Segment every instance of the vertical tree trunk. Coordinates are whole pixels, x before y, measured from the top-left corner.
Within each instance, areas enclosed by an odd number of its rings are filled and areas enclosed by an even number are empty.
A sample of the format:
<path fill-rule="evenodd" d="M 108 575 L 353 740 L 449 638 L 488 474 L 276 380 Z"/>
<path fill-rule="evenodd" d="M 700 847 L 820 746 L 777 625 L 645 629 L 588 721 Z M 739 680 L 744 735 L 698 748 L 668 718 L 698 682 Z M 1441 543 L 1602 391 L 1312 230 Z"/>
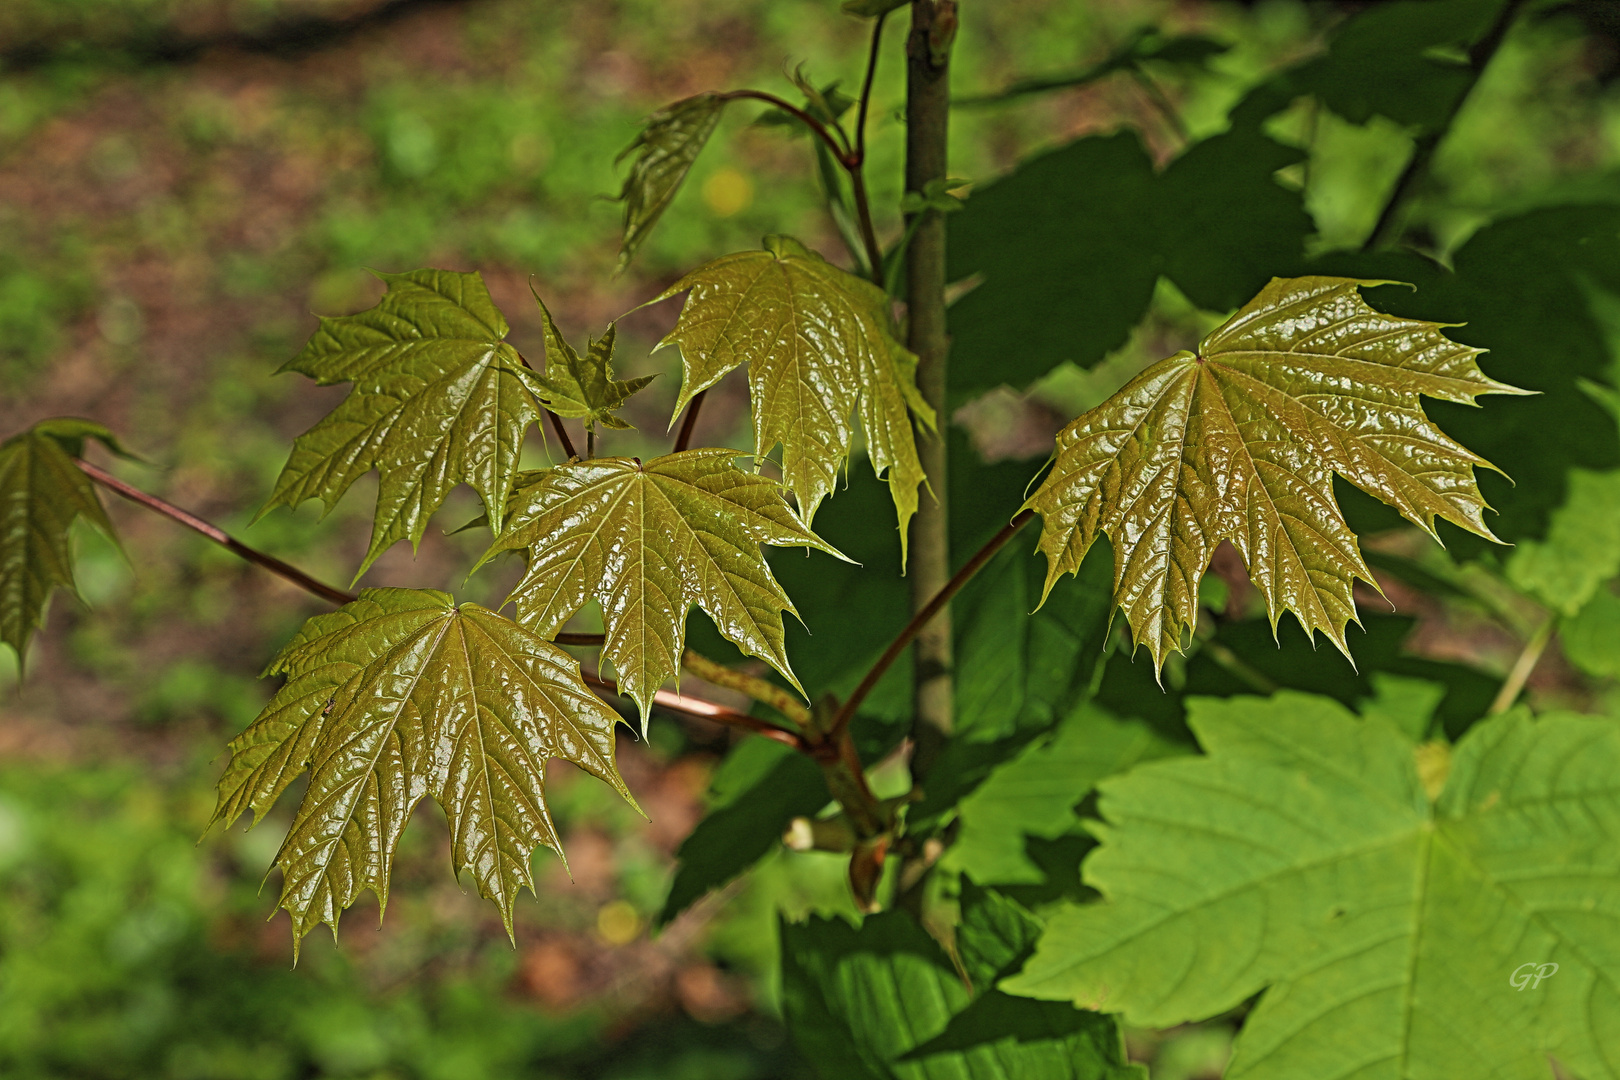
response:
<path fill-rule="evenodd" d="M 909 567 L 914 613 L 926 605 L 951 577 L 947 507 L 946 370 L 948 346 L 945 305 L 945 230 L 943 216 L 927 209 L 907 251 L 908 346 L 919 356 L 918 383 L 922 395 L 937 413 L 939 434 L 921 440 L 920 453 L 934 497 L 924 493 L 911 525 Z M 922 192 L 929 182 L 946 178 L 949 107 L 948 59 L 957 24 L 956 0 L 911 0 L 912 23 L 908 41 L 906 190 Z M 922 630 L 915 642 L 914 776 L 924 775 L 951 731 L 953 698 L 951 624 L 947 607 Z"/>

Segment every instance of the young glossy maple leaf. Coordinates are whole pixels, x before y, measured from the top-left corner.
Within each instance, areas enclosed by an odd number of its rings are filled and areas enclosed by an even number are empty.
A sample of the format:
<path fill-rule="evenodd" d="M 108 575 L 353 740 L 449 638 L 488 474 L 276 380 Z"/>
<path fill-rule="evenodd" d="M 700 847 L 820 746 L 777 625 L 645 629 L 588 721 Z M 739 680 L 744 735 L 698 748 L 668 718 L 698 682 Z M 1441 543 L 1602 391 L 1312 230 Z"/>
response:
<path fill-rule="evenodd" d="M 897 512 L 904 559 L 908 522 L 917 507 L 917 488 L 926 479 L 915 446 L 912 415 L 929 431 L 935 427 L 934 413 L 915 388 L 916 358 L 890 332 L 886 295 L 872 283 L 841 270 L 788 236 L 767 236 L 763 250 L 737 253 L 712 261 L 680 279 L 652 302 L 691 290 L 675 327 L 657 346 L 678 345 L 683 359 L 683 383 L 674 413 L 741 363 L 748 363 L 757 458 L 762 458 L 779 442 L 783 448 L 783 483 L 796 497 L 805 523 L 811 523 L 820 501 L 832 492 L 851 448 L 851 414 L 858 410 L 871 462 L 880 477 L 886 473 Z"/>
<path fill-rule="evenodd" d="M 1074 572 L 1099 533 L 1115 545 L 1115 600 L 1124 609 L 1136 642 L 1147 644 L 1157 668 L 1196 626 L 1198 582 L 1222 539 L 1235 545 L 1265 600 L 1274 630 L 1282 611 L 1293 611 L 1308 633 L 1320 630 L 1348 655 L 1343 626 L 1354 617 L 1353 580 L 1373 581 L 1332 493 L 1335 472 L 1433 534 L 1436 516 L 1492 540 L 1473 469 L 1492 466 L 1444 435 L 1422 412 L 1421 395 L 1470 404 L 1482 393 L 1526 393 L 1485 377 L 1475 360 L 1482 351 L 1448 340 L 1441 324 L 1386 316 L 1364 303 L 1356 289 L 1379 283 L 1321 276 L 1274 280 L 1198 347 L 1155 364 L 1059 434 L 1053 471 L 1026 505 L 1045 519 L 1039 547 L 1050 559 L 1046 589 L 1063 573 Z"/>
<path fill-rule="evenodd" d="M 352 381 L 353 391 L 333 412 L 299 437 L 260 516 L 281 505 L 296 506 L 307 498 L 321 498 L 328 512 L 359 477 L 375 468 L 381 476 L 371 542 L 356 579 L 393 543 L 405 537 L 418 544 L 429 519 L 455 485 L 466 482 L 479 493 L 493 525 L 500 528 L 526 428 L 538 419 L 541 407 L 518 374 L 520 363 L 515 349 L 503 340 L 509 329 L 478 274 L 424 269 L 401 274 L 378 274 L 389 289 L 376 307 L 352 316 L 326 318 L 301 352 L 279 370 L 303 373 L 323 385 Z"/>
<path fill-rule="evenodd" d="M 618 269 L 624 270 L 673 197 L 720 120 L 726 100 L 714 92 L 705 92 L 673 103 L 650 116 L 641 134 L 617 157 L 616 162 L 633 153 L 636 157 L 619 195 L 624 204 L 622 241 Z"/>
<path fill-rule="evenodd" d="M 271 663 L 265 674 L 286 674 L 289 679 L 248 729 L 234 740 L 213 820 L 230 824 L 246 809 L 260 819 L 291 781 L 309 767 L 310 784 L 276 860 L 284 875 L 280 905 L 291 914 L 296 940 L 323 921 L 336 928 L 341 912 L 369 887 L 386 908 L 392 858 L 408 818 L 421 798 L 433 796 L 449 817 L 454 870 L 471 872 L 482 894 L 498 904 L 510 935 L 516 894 L 533 886 L 531 855 L 542 844 L 563 855 L 545 795 L 545 765 L 548 758 L 563 757 L 608 783 L 635 805 L 616 768 L 613 729 L 619 717 L 584 686 L 576 660 L 542 637 L 476 604 L 456 605 L 450 595 L 433 590 L 369 589 L 337 612 L 312 618 Z"/>
<path fill-rule="evenodd" d="M 102 426 L 83 420 L 64 418 L 46 420 L 0 444 L 0 641 L 11 646 L 21 665 L 31 636 L 42 624 L 49 595 L 58 586 L 76 593 L 70 537 L 70 526 L 81 515 L 116 543 L 116 535 L 88 478 L 74 463 L 88 437 L 96 439 L 115 452 L 123 453 L 115 437 Z"/>
<path fill-rule="evenodd" d="M 735 468 L 733 450 L 708 448 L 664 456 L 643 464 L 637 459 L 607 458 L 573 462 L 540 472 L 515 494 L 508 531 L 498 537 L 479 565 L 503 551 L 527 549 L 529 569 L 508 599 L 515 604 L 518 621 L 543 637 L 552 637 L 588 599 L 599 601 L 605 624 L 604 656 L 612 663 L 622 689 L 639 704 L 644 730 L 653 696 L 665 680 L 679 674 L 687 611 L 696 603 L 741 650 L 768 662 L 798 688 L 785 652 L 783 612 L 797 613 L 758 549 L 760 544 L 814 548 L 844 557 L 814 534 L 786 503 L 776 482 Z"/>
<path fill-rule="evenodd" d="M 521 369 L 521 374 L 548 408 L 559 416 L 584 420 L 589 427 L 601 422 L 604 427 L 627 430 L 632 426 L 614 415 L 628 399 L 652 381 L 656 376 L 647 376 L 625 381 L 612 379 L 612 360 L 617 324 L 611 324 L 601 338 L 589 342 L 586 356 L 582 359 L 562 337 L 545 305 L 536 293 L 535 299 L 542 313 L 546 348 L 546 365 L 543 374 Z"/>

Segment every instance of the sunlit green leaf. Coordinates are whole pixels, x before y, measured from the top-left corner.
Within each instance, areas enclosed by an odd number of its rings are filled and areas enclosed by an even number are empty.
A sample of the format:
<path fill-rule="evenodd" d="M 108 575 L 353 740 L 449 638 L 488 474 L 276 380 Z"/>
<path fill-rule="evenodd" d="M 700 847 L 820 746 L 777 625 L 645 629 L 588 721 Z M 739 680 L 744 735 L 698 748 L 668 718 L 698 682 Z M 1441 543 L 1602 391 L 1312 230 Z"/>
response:
<path fill-rule="evenodd" d="M 719 121 L 726 101 L 719 95 L 708 91 L 673 103 L 649 117 L 641 133 L 617 158 L 636 154 L 621 190 L 620 199 L 624 203 L 623 230 L 619 260 L 620 271 L 626 267 L 674 196 Z"/>
<path fill-rule="evenodd" d="M 542 374 L 524 369 L 521 373 L 547 408 L 559 416 L 584 420 L 589 427 L 599 423 L 608 428 L 629 429 L 630 425 L 615 415 L 628 399 L 652 381 L 655 376 L 646 376 L 624 382 L 612 379 L 612 361 L 617 324 L 611 324 L 602 337 L 589 342 L 586 356 L 582 358 L 563 340 L 545 304 L 535 295 L 542 314 L 546 347 L 546 367 Z"/>
<path fill-rule="evenodd" d="M 782 613 L 795 611 L 765 562 L 758 545 L 812 547 L 834 554 L 785 503 L 778 483 L 735 468 L 736 451 L 710 448 L 665 456 L 643 464 L 636 459 L 608 458 L 574 462 L 541 472 L 515 496 L 510 528 L 498 537 L 481 563 L 502 551 L 527 550 L 528 571 L 509 597 L 522 624 L 544 637 L 551 638 L 591 598 L 602 606 L 606 638 L 602 655 L 613 665 L 621 688 L 639 704 L 644 728 L 654 693 L 679 671 L 687 613 L 694 603 L 707 612 L 724 635 L 746 653 L 765 660 L 797 687 L 785 651 Z"/>
<path fill-rule="evenodd" d="M 1045 519 L 1039 548 L 1049 557 L 1048 590 L 1061 574 L 1075 571 L 1097 535 L 1108 534 L 1115 547 L 1115 601 L 1124 609 L 1136 642 L 1147 646 L 1156 666 L 1184 644 L 1197 620 L 1197 585 L 1218 543 L 1229 540 L 1243 557 L 1275 627 L 1283 611 L 1293 611 L 1308 632 L 1320 631 L 1348 654 L 1343 627 L 1354 618 L 1353 580 L 1374 581 L 1332 494 L 1333 476 L 1341 475 L 1430 532 L 1437 517 L 1489 538 L 1473 469 L 1488 464 L 1444 435 L 1423 415 L 1421 396 L 1469 403 L 1484 393 L 1520 393 L 1481 374 L 1474 349 L 1446 339 L 1439 324 L 1387 317 L 1364 304 L 1352 279 L 1312 277 L 1275 280 L 1198 346 L 1149 367 L 1110 399 L 1060 432 L 1054 470 L 1027 504 Z"/>
<path fill-rule="evenodd" d="M 1257 1080 L 1356 1075 L 1394 1080 L 1540 1080 L 1555 1056 L 1573 1076 L 1620 1077 L 1620 730 L 1611 719 L 1562 715 L 1534 719 L 1520 711 L 1482 721 L 1449 755 L 1449 777 L 1433 802 L 1424 783 L 1444 776 L 1445 747 L 1419 748 L 1380 720 L 1359 720 L 1325 699 L 1283 693 L 1268 701 L 1242 698 L 1197 701 L 1191 723 L 1209 756 L 1153 763 L 1102 784 L 1100 847 L 1084 863 L 1085 881 L 1102 892 L 1105 902 L 1065 907 L 1051 917 L 1034 957 L 1003 989 L 1122 1013 L 1129 1023 L 1159 1027 L 1215 1015 L 1265 991 L 1245 1020 L 1228 1077 Z M 1531 990 L 1525 970 L 1549 975 Z"/>
<path fill-rule="evenodd" d="M 309 498 L 320 498 L 329 511 L 355 481 L 375 467 L 380 479 L 372 536 L 360 575 L 397 539 L 419 542 L 428 520 L 458 483 L 466 483 L 479 493 L 495 530 L 501 527 L 525 432 L 540 416 L 539 406 L 517 372 L 520 364 L 516 351 L 504 341 L 509 326 L 491 300 L 479 274 L 426 269 L 380 276 L 389 289 L 376 307 L 352 316 L 321 318 L 321 326 L 299 354 L 280 369 L 308 375 L 322 385 L 351 381 L 354 389 L 336 409 L 298 439 L 260 516 L 281 505 L 294 507 Z"/>
<path fill-rule="evenodd" d="M 903 550 L 924 477 L 914 440 L 912 413 L 926 430 L 935 427 L 934 411 L 921 399 L 915 384 L 916 359 L 891 333 L 887 296 L 873 284 L 836 267 L 789 236 L 769 236 L 763 250 L 735 253 L 710 262 L 679 280 L 656 299 L 660 301 L 690 290 L 676 325 L 658 346 L 678 344 L 683 360 L 683 381 L 675 412 L 738 365 L 748 363 L 757 458 L 781 443 L 783 484 L 795 494 L 804 520 L 811 522 L 821 501 L 834 491 L 852 442 L 851 415 L 858 411 L 869 455 L 876 473 L 887 476 L 898 517 Z"/>
<path fill-rule="evenodd" d="M 116 438 L 104 428 L 89 421 L 61 418 L 42 421 L 27 431 L 0 442 L 0 640 L 12 648 L 22 664 L 33 632 L 42 625 L 50 593 L 60 587 L 76 593 L 70 528 L 80 515 L 116 542 L 116 536 L 88 477 L 74 464 L 88 438 L 93 438 L 122 454 Z"/>
<path fill-rule="evenodd" d="M 423 797 L 434 797 L 449 818 L 454 871 L 470 871 L 481 893 L 498 905 L 510 934 L 516 895 L 534 884 L 530 858 L 540 845 L 562 852 L 545 793 L 545 761 L 563 757 L 610 784 L 635 805 L 616 768 L 613 729 L 619 717 L 582 684 L 577 660 L 532 632 L 476 604 L 456 605 L 448 594 L 431 590 L 369 589 L 335 613 L 312 618 L 272 662 L 266 674 L 286 674 L 289 679 L 250 727 L 231 743 L 232 759 L 220 783 L 215 820 L 231 824 L 245 809 L 261 818 L 293 778 L 309 768 L 310 784 L 276 860 L 284 876 L 280 905 L 290 913 L 297 939 L 324 921 L 336 929 L 341 913 L 369 888 L 386 908 L 393 854 L 413 809 Z"/>
<path fill-rule="evenodd" d="M 1141 721 L 1120 721 L 1092 705 L 1078 709 L 1054 730 L 1049 740 L 1037 742 L 993 773 L 959 804 L 957 838 L 942 860 L 943 867 L 970 873 L 978 882 L 995 883 L 1038 883 L 1044 876 L 1025 854 L 1025 836 L 1052 839 L 1079 826 L 1075 808 L 1098 781 L 1142 761 L 1160 757 L 1179 750 Z"/>

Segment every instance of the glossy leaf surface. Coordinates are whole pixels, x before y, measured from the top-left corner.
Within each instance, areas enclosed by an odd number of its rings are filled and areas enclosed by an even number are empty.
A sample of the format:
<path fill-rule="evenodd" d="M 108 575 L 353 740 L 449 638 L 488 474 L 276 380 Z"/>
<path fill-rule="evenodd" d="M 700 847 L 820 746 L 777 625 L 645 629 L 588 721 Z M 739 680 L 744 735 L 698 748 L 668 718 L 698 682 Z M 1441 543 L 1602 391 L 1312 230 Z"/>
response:
<path fill-rule="evenodd" d="M 320 498 L 329 511 L 355 481 L 375 467 L 380 480 L 372 537 L 359 574 L 398 539 L 419 542 L 428 520 L 456 485 L 464 482 L 479 493 L 495 531 L 501 527 L 526 428 L 540 417 L 539 406 L 517 372 L 520 364 L 516 351 L 503 340 L 509 329 L 478 274 L 425 269 L 381 276 L 389 290 L 376 307 L 352 316 L 321 319 L 321 326 L 300 353 L 280 369 L 308 375 L 322 385 L 353 382 L 349 396 L 331 413 L 299 438 L 260 516 L 279 505 L 294 507 L 309 498 Z"/>
<path fill-rule="evenodd" d="M 1448 756 L 1443 747 L 1418 748 L 1381 719 L 1359 720 L 1328 700 L 1284 692 L 1274 697 L 1198 701 L 1191 722 L 1208 755 L 1151 764 L 1102 783 L 1100 846 L 1084 863 L 1084 876 L 1106 902 L 1069 906 L 1053 916 L 1032 960 L 1003 987 L 1012 993 L 1087 1004 L 1149 1027 L 1218 1014 L 1265 990 L 1245 1022 L 1228 1076 L 1256 1080 L 1352 1076 L 1398 1080 L 1530 1080 L 1547 1076 L 1549 1054 L 1583 1078 L 1620 1077 L 1620 730 L 1607 718 L 1511 713 L 1478 723 Z M 1531 989 L 1515 975 L 1545 964 L 1553 975 Z"/>
<path fill-rule="evenodd" d="M 1421 396 L 1471 403 L 1479 394 L 1520 392 L 1483 376 L 1475 360 L 1479 350 L 1446 339 L 1439 324 L 1382 315 L 1363 302 L 1352 278 L 1276 279 L 1198 346 L 1154 365 L 1060 433 L 1054 469 L 1026 505 L 1045 519 L 1039 549 L 1049 557 L 1048 592 L 1061 574 L 1075 571 L 1097 535 L 1108 534 L 1115 551 L 1115 596 L 1138 643 L 1147 645 L 1156 666 L 1182 645 L 1197 621 L 1197 586 L 1219 542 L 1230 541 L 1244 558 L 1274 627 L 1283 611 L 1293 611 L 1308 632 L 1320 631 L 1345 652 L 1344 626 L 1354 618 L 1353 580 L 1373 580 L 1333 495 L 1332 479 L 1339 474 L 1431 533 L 1436 517 L 1490 538 L 1473 469 L 1488 464 L 1443 434 L 1423 415 Z"/>
<path fill-rule="evenodd" d="M 813 917 L 805 923 L 782 925 L 784 1011 L 796 1041 L 827 1080 L 953 1080 L 967 1076 L 987 1080 L 1142 1080 L 1145 1071 L 1126 1062 L 1121 1036 L 1112 1019 L 1061 1004 L 1020 1002 L 985 986 L 975 999 L 939 945 L 903 911 L 889 911 L 867 917 L 859 929 L 835 918 Z M 1002 961 L 1015 968 L 1028 928 L 1016 926 L 1007 940 L 997 940 L 1004 920 L 976 919 L 963 927 L 986 966 Z"/>
<path fill-rule="evenodd" d="M 746 653 L 765 660 L 797 687 L 785 652 L 783 614 L 795 610 L 765 562 L 758 545 L 812 547 L 835 554 L 787 505 L 776 482 L 735 468 L 733 450 L 701 449 L 665 456 L 645 463 L 622 457 L 573 462 L 539 473 L 515 495 L 510 528 L 496 539 L 483 561 L 504 550 L 527 550 L 528 571 L 509 597 L 522 624 L 549 639 L 590 599 L 601 604 L 605 628 L 604 657 L 612 663 L 621 688 L 640 705 L 644 729 L 654 693 L 679 671 L 687 613 L 694 603 L 707 613 L 724 635 Z"/>
<path fill-rule="evenodd" d="M 521 373 L 548 409 L 559 416 L 584 420 L 589 427 L 599 423 L 605 427 L 624 430 L 632 427 L 614 414 L 628 399 L 652 381 L 655 376 L 646 376 L 627 381 L 613 380 L 612 361 L 617 325 L 612 323 L 602 337 L 589 341 L 586 356 L 581 358 L 562 337 L 544 303 L 536 296 L 542 315 L 546 348 L 546 365 L 543 373 L 534 373 L 524 369 Z"/>
<path fill-rule="evenodd" d="M 95 438 L 117 451 L 117 440 L 104 428 L 87 420 L 59 419 L 44 421 L 0 443 L 0 641 L 13 648 L 21 665 L 33 632 L 42 625 L 51 591 L 60 587 L 76 593 L 70 530 L 75 520 L 81 516 L 113 540 L 117 538 L 89 479 L 73 462 L 87 438 Z"/>
<path fill-rule="evenodd" d="M 734 368 L 748 363 L 756 457 L 762 458 L 780 443 L 784 485 L 795 494 L 805 522 L 811 522 L 821 501 L 833 492 L 852 445 L 851 415 L 858 412 L 874 471 L 887 477 L 898 517 L 903 548 L 924 476 L 915 444 L 911 415 L 931 431 L 936 418 L 915 387 L 916 358 L 891 334 L 885 294 L 872 283 L 843 271 L 789 237 L 770 236 L 763 250 L 726 255 L 684 276 L 656 299 L 663 300 L 690 290 L 676 326 L 658 346 L 678 344 L 683 360 L 683 382 L 675 413 Z"/>
<path fill-rule="evenodd" d="M 562 853 L 545 792 L 545 763 L 563 757 L 608 783 L 635 805 L 615 766 L 614 726 L 620 718 L 582 684 L 577 660 L 534 633 L 474 603 L 458 606 L 442 591 L 371 588 L 336 612 L 312 618 L 272 662 L 266 674 L 285 674 L 289 679 L 247 730 L 233 740 L 214 818 L 228 825 L 247 809 L 260 819 L 294 778 L 309 768 L 310 784 L 276 860 L 284 876 L 280 906 L 289 911 L 297 938 L 324 921 L 336 929 L 340 914 L 368 887 L 386 908 L 393 854 L 411 813 L 423 797 L 434 797 L 449 818 L 454 870 L 471 872 L 481 893 L 499 906 L 509 932 L 518 891 L 534 886 L 530 856 L 542 845 Z"/>
<path fill-rule="evenodd" d="M 719 121 L 726 102 L 716 93 L 707 92 L 673 103 L 649 117 L 643 131 L 618 157 L 636 155 L 621 190 L 620 199 L 624 204 L 619 270 L 626 267 L 674 196 Z"/>

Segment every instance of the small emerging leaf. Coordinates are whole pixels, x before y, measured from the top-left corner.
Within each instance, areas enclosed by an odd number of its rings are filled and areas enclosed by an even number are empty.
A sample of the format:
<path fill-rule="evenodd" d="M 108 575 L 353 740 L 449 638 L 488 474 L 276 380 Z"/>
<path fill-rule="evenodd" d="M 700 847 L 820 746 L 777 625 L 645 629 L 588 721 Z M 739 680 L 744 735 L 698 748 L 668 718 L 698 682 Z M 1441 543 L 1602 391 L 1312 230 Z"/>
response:
<path fill-rule="evenodd" d="M 766 660 L 798 688 L 785 654 L 783 612 L 797 613 L 763 559 L 758 544 L 811 547 L 836 555 L 787 505 L 776 482 L 735 468 L 733 450 L 710 448 L 664 456 L 645 463 L 623 457 L 572 462 L 540 473 L 515 495 L 510 528 L 497 539 L 478 565 L 502 551 L 528 549 L 528 571 L 510 596 L 521 624 L 550 639 L 588 599 L 599 601 L 605 622 L 604 656 L 612 663 L 622 689 L 638 703 L 645 728 L 654 693 L 679 671 L 687 613 L 694 603 L 709 614 L 723 634 L 746 653 Z"/>
<path fill-rule="evenodd" d="M 612 379 L 612 360 L 617 324 L 611 324 L 601 338 L 589 342 L 586 357 L 582 358 L 563 340 L 545 304 L 535 295 L 542 314 L 546 347 L 546 368 L 542 375 L 522 368 L 520 372 L 549 410 L 562 417 L 583 419 L 589 428 L 598 423 L 613 429 L 630 429 L 631 425 L 614 415 L 628 399 L 652 381 L 655 376 L 646 376 L 624 382 Z"/>
<path fill-rule="evenodd" d="M 683 277 L 652 302 L 691 290 L 675 327 L 657 346 L 679 345 L 683 361 L 683 385 L 674 413 L 741 363 L 748 363 L 757 458 L 762 458 L 779 442 L 783 447 L 783 483 L 795 494 L 805 523 L 811 523 L 819 503 L 833 491 L 852 444 L 851 414 L 858 410 L 874 470 L 887 477 L 899 521 L 902 552 L 924 474 L 916 449 L 911 413 L 931 432 L 936 416 L 915 388 L 916 358 L 890 332 L 886 295 L 873 284 L 838 268 L 790 237 L 768 236 L 763 249 L 723 256 Z"/>
<path fill-rule="evenodd" d="M 724 97 L 709 91 L 673 103 L 652 115 L 637 138 L 619 156 L 618 161 L 632 153 L 637 154 L 621 190 L 620 200 L 624 202 L 623 231 L 618 269 L 623 271 L 663 213 L 717 125 L 725 105 Z"/>
<path fill-rule="evenodd" d="M 1276 279 L 1198 346 L 1154 365 L 1059 434 L 1054 470 L 1026 505 L 1045 519 L 1039 547 L 1050 559 L 1046 590 L 1064 573 L 1074 572 L 1099 533 L 1108 535 L 1115 550 L 1115 596 L 1138 643 L 1146 644 L 1157 667 L 1188 638 L 1196 623 L 1198 583 L 1220 541 L 1232 542 L 1267 603 L 1274 632 L 1282 611 L 1293 611 L 1307 632 L 1321 631 L 1348 655 L 1343 628 L 1355 615 L 1351 586 L 1356 578 L 1374 582 L 1331 490 L 1335 472 L 1433 534 L 1436 516 L 1492 540 L 1473 468 L 1490 465 L 1443 434 L 1422 412 L 1421 395 L 1470 404 L 1482 393 L 1525 393 L 1483 376 L 1475 361 L 1481 350 L 1457 344 L 1441 334 L 1442 324 L 1390 317 L 1367 306 L 1356 289 L 1376 282 L 1326 277 Z"/>
<path fill-rule="evenodd" d="M 294 507 L 308 498 L 321 498 L 328 512 L 356 480 L 375 467 L 380 476 L 372 539 L 356 579 L 397 539 L 419 542 L 428 520 L 458 483 L 467 483 L 479 493 L 495 530 L 500 529 L 526 429 L 540 417 L 540 406 L 520 377 L 518 353 L 504 339 L 510 328 L 492 301 L 479 274 L 425 269 L 401 274 L 379 274 L 389 290 L 376 307 L 353 316 L 321 318 L 321 326 L 299 354 L 281 368 L 313 377 L 320 385 L 351 381 L 354 390 L 334 411 L 298 438 L 260 517 L 279 505 Z"/>
<path fill-rule="evenodd" d="M 74 464 L 87 438 L 96 438 L 118 454 L 123 452 L 115 437 L 102 426 L 84 420 L 62 418 L 43 421 L 0 444 L 0 640 L 11 647 L 22 665 L 32 633 L 42 625 L 51 590 L 60 587 L 76 593 L 69 529 L 80 514 L 116 543 L 116 536 L 88 477 Z"/>
<path fill-rule="evenodd" d="M 322 921 L 336 929 L 341 913 L 368 887 L 386 908 L 392 859 L 401 834 L 417 802 L 430 795 L 444 808 L 450 824 L 454 870 L 471 872 L 481 893 L 499 906 L 509 934 L 517 893 L 533 886 L 531 855 L 541 845 L 562 853 L 545 794 L 546 759 L 563 757 L 603 780 L 635 805 L 616 768 L 614 734 L 618 716 L 584 686 L 576 661 L 552 643 L 476 604 L 459 605 L 438 590 L 368 589 L 337 612 L 312 618 L 272 662 L 266 674 L 287 674 L 288 680 L 249 728 L 229 744 L 233 757 L 221 781 L 214 819 L 229 825 L 246 809 L 260 819 L 290 782 L 308 767 L 310 784 L 276 860 L 285 877 L 279 903 L 292 917 L 296 941 Z"/>

